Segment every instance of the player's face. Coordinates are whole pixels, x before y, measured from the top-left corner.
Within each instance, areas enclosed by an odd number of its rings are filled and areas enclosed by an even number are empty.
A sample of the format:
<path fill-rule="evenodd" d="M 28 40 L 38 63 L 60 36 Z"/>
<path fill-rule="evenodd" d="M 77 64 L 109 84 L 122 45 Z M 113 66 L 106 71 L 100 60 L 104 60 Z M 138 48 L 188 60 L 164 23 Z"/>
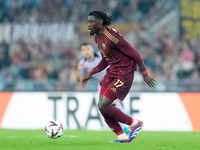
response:
<path fill-rule="evenodd" d="M 101 20 L 94 17 L 96 16 L 88 16 L 88 29 L 91 36 L 92 36 L 99 31 L 101 27 L 100 21 Z"/>
<path fill-rule="evenodd" d="M 81 48 L 82 55 L 88 60 L 89 59 L 91 59 L 94 54 L 93 49 L 91 45 L 83 45 Z"/>

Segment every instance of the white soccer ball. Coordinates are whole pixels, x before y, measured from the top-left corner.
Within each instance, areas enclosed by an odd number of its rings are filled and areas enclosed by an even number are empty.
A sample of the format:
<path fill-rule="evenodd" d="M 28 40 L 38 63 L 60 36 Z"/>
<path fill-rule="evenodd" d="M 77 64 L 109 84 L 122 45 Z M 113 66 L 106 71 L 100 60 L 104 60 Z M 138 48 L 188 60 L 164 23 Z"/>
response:
<path fill-rule="evenodd" d="M 52 120 L 48 122 L 45 127 L 45 131 L 48 137 L 55 139 L 59 138 L 60 137 L 61 137 L 64 132 L 62 123 L 59 122 L 54 120 Z"/>

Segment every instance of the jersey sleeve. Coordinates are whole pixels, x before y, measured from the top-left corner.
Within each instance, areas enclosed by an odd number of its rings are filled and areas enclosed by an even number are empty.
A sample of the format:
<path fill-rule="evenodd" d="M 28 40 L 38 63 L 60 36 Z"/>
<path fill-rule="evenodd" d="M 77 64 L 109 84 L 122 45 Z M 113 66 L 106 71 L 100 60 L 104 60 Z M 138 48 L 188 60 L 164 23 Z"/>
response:
<path fill-rule="evenodd" d="M 142 63 L 143 60 L 142 59 L 140 55 L 137 50 L 128 43 L 117 31 L 115 31 L 117 32 L 113 31 L 115 35 L 115 36 L 118 40 L 118 42 L 116 43 L 112 43 L 112 46 L 123 53 L 124 54 L 128 57 L 133 58 L 131 59 L 135 59 L 133 60 L 138 64 Z"/>
<path fill-rule="evenodd" d="M 99 70 L 99 72 L 105 69 L 108 65 L 107 61 L 102 57 L 102 59 L 98 65 L 96 66 Z"/>

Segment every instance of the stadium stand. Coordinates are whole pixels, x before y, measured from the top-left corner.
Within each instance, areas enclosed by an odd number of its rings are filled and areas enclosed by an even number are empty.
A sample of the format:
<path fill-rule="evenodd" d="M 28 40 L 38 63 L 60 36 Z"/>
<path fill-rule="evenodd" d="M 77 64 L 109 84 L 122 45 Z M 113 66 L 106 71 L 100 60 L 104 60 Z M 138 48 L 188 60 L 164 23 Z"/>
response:
<path fill-rule="evenodd" d="M 178 2 L 176 3 L 172 0 L 161 0 L 158 2 L 154 0 L 150 0 L 146 1 L 142 0 L 101 0 L 97 1 L 87 0 L 81 0 L 77 1 L 69 0 L 0 0 L 0 80 L 2 84 L 0 86 L 0 91 L 67 91 L 82 90 L 79 83 L 75 81 L 76 64 L 80 56 L 79 46 L 88 36 L 88 41 L 92 41 L 87 32 L 82 32 L 81 27 L 87 24 L 87 15 L 88 10 L 100 9 L 112 14 L 115 25 L 119 25 L 129 24 L 127 25 L 137 24 L 138 29 L 126 31 L 125 36 L 128 41 L 138 50 L 153 77 L 157 79 L 157 87 L 154 91 L 173 91 L 182 92 L 187 91 L 196 92 L 200 91 L 200 38 L 195 38 L 191 39 L 187 33 L 183 33 L 175 34 L 164 28 L 156 33 L 157 36 L 150 41 L 146 39 L 144 35 L 147 34 L 147 30 L 169 14 L 169 12 L 176 10 L 180 7 Z M 140 73 L 136 73 L 136 79 L 132 91 L 149 91 L 148 87 L 142 84 L 142 78 Z M 91 85 L 88 90 L 96 89 Z"/>

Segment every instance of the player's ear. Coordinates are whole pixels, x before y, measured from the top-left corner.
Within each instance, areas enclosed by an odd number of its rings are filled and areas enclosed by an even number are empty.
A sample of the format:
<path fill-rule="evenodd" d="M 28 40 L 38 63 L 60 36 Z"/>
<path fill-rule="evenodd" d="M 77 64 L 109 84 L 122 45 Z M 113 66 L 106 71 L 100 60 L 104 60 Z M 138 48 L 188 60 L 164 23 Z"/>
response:
<path fill-rule="evenodd" d="M 103 19 L 99 19 L 99 22 L 102 26 L 103 24 Z"/>

